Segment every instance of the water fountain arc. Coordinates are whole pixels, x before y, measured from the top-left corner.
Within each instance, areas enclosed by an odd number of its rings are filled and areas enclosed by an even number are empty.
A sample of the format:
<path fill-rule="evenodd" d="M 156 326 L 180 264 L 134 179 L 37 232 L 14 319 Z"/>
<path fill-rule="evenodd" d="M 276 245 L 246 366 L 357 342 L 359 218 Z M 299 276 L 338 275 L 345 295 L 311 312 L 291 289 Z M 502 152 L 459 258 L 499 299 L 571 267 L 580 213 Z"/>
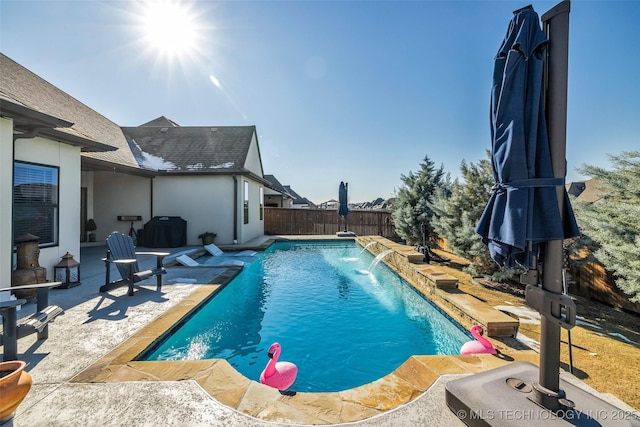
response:
<path fill-rule="evenodd" d="M 376 256 L 374 260 L 371 263 L 368 268 L 368 271 L 371 272 L 373 268 L 375 268 L 380 262 L 383 258 L 391 253 L 395 252 L 394 251 L 393 249 L 387 249 Z"/>
<path fill-rule="evenodd" d="M 366 249 L 376 243 L 377 242 L 373 241 L 366 244 L 361 251 L 359 255 L 359 258 L 366 250 Z"/>

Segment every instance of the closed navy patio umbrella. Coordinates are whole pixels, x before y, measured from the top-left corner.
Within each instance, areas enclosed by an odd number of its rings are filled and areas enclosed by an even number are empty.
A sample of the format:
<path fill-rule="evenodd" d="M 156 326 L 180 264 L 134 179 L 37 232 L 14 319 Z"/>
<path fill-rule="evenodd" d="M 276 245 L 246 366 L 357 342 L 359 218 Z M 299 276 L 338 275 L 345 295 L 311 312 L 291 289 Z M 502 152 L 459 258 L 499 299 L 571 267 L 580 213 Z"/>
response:
<path fill-rule="evenodd" d="M 347 189 L 347 184 L 341 181 L 339 188 L 339 200 L 338 215 L 343 217 L 345 228 L 344 226 L 344 231 L 347 231 L 346 219 L 348 214 Z"/>
<path fill-rule="evenodd" d="M 570 330 L 575 324 L 576 306 L 564 289 L 562 240 L 580 234 L 564 186 L 566 171 L 566 127 L 569 1 L 564 0 L 543 15 L 545 33 L 540 28 L 538 16 L 531 6 L 515 11 L 506 36 L 495 59 L 491 104 L 492 168 L 496 183 L 476 229 L 488 246 L 493 259 L 502 266 L 524 265 L 528 270 L 520 279 L 526 286 L 526 304 L 540 312 L 540 353 L 539 368 L 527 362 L 518 362 L 465 378 L 454 380 L 446 384 L 446 403 L 464 423 L 479 412 L 498 414 L 502 411 L 542 415 L 541 408 L 548 410 L 546 416 L 563 418 L 566 413 L 567 425 L 600 425 L 594 418 L 578 416 L 594 408 L 603 408 L 608 404 L 579 389 L 560 382 L 560 328 Z M 543 418 L 524 417 L 513 423 L 499 417 L 476 422 L 468 425 L 539 425 Z M 538 257 L 542 258 L 542 278 L 538 274 Z M 523 385 L 531 387 L 527 393 Z"/>
<path fill-rule="evenodd" d="M 513 267 L 516 263 L 528 268 L 536 268 L 533 261 L 538 254 L 539 243 L 552 240 L 561 240 L 579 235 L 579 231 L 565 190 L 564 216 L 560 215 L 556 190 L 559 185 L 564 189 L 564 178 L 554 178 L 544 107 L 543 87 L 544 55 L 547 39 L 540 27 L 538 15 L 531 7 L 517 13 L 510 22 L 507 34 L 495 58 L 491 102 L 492 171 L 496 183 L 476 229 L 488 246 L 492 258 L 501 266 Z"/>

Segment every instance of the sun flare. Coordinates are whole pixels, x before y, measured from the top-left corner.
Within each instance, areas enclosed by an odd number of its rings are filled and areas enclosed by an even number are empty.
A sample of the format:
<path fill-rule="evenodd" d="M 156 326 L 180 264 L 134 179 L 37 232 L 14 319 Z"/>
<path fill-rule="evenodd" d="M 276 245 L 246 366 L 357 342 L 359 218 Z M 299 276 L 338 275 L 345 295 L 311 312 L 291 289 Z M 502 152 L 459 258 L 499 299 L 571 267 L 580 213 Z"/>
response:
<path fill-rule="evenodd" d="M 169 57 L 188 55 L 194 53 L 198 48 L 201 29 L 198 23 L 197 16 L 192 9 L 191 5 L 179 0 L 147 0 L 140 3 L 140 26 L 145 44 L 156 53 L 165 55 Z"/>

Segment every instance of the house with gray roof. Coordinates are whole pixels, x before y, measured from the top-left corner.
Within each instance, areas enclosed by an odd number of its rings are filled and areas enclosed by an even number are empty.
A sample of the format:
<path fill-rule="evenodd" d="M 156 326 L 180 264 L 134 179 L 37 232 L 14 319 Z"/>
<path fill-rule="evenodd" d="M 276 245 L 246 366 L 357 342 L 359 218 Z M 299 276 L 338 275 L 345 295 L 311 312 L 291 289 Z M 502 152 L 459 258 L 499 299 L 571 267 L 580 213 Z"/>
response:
<path fill-rule="evenodd" d="M 265 198 L 264 202 L 266 207 L 285 207 L 287 208 L 292 207 L 293 198 L 285 188 L 274 175 L 267 174 L 263 176 L 267 182 L 265 189 Z"/>
<path fill-rule="evenodd" d="M 153 210 L 152 216 L 179 216 L 187 221 L 187 244 L 198 244 L 198 235 L 207 231 L 216 232 L 217 242 L 223 244 L 242 243 L 264 234 L 264 189 L 267 182 L 264 178 L 260 153 L 255 126 L 212 126 L 183 127 L 168 119 L 162 117 L 137 127 L 123 127 L 122 131 L 137 163 L 142 168 L 155 171 L 150 194 Z"/>
<path fill-rule="evenodd" d="M 301 196 L 292 189 L 290 185 L 282 185 L 274 175 L 265 175 L 264 177 L 268 182 L 265 189 L 265 206 L 270 207 L 303 208 L 315 208 L 316 206 L 310 201 L 308 199 Z"/>
<path fill-rule="evenodd" d="M 67 251 L 79 258 L 80 244 L 87 236 L 86 223 L 91 218 L 97 223 L 96 240 L 100 245 L 112 231 L 129 232 L 131 226 L 140 229 L 154 217 L 180 217 L 187 222 L 186 244 L 199 245 L 198 235 L 209 230 L 217 234 L 216 244 L 242 243 L 264 234 L 263 207 L 265 182 L 255 126 L 215 127 L 182 127 L 163 116 L 137 127 L 121 127 L 4 55 L 0 55 L 0 281 L 9 283 L 15 258 L 13 252 L 15 237 L 26 232 L 40 236 L 40 264 L 47 269 L 47 278 L 53 280 L 54 266 Z M 142 218 L 132 224 L 128 216 Z"/>

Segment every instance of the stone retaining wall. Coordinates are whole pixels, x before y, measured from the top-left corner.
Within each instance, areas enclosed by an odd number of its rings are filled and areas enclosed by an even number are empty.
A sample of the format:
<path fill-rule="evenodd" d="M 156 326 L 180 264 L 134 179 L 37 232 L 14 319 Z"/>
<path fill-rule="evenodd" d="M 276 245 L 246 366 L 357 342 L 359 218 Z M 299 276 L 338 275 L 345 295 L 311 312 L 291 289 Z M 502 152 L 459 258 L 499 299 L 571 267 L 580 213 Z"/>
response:
<path fill-rule="evenodd" d="M 423 262 L 424 256 L 412 247 L 396 243 L 380 236 L 357 236 L 356 241 L 376 257 L 386 251 L 389 251 L 379 260 L 385 263 L 416 289 L 431 300 L 453 318 L 464 326 L 469 327 L 473 324 L 482 325 L 489 337 L 516 337 L 519 321 L 472 296 L 458 290 L 458 279 L 443 271 L 436 265 L 428 264 Z"/>

